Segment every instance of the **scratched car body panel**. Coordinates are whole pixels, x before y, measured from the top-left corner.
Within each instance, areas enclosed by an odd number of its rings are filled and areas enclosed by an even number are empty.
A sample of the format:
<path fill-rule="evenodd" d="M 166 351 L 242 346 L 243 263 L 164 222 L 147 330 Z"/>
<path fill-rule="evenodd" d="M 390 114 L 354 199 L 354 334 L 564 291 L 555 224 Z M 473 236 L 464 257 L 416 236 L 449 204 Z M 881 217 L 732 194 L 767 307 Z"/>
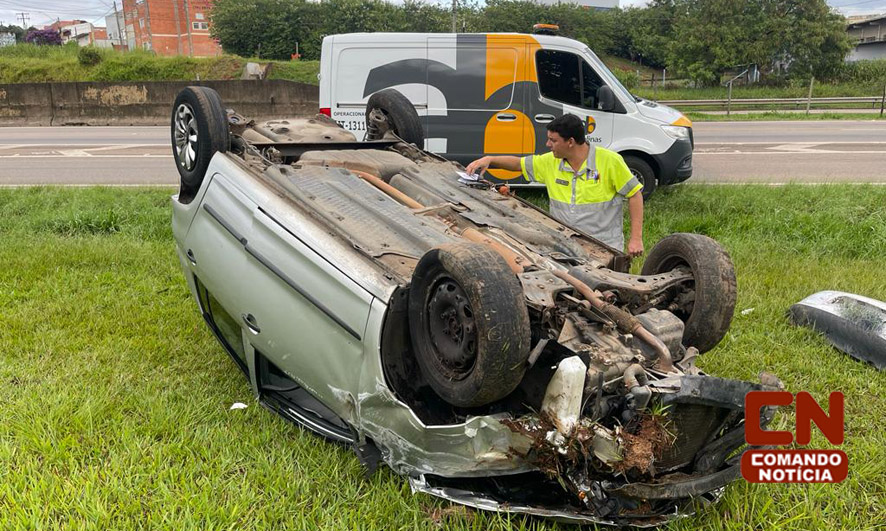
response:
<path fill-rule="evenodd" d="M 395 124 L 373 123 L 378 140 L 360 143 L 324 116 L 256 124 L 222 107 L 219 97 L 207 89 L 190 87 L 181 93 L 173 109 L 172 148 L 183 180 L 180 193 L 172 198 L 174 240 L 183 271 L 205 321 L 243 373 L 261 403 L 286 418 L 335 441 L 352 446 L 370 471 L 380 462 L 409 478 L 413 489 L 483 509 L 530 513 L 575 522 L 652 525 L 692 512 L 698 501 L 713 501 L 728 482 L 738 477 L 737 456 L 743 444 L 743 394 L 777 385 L 777 380 L 753 384 L 704 375 L 693 364 L 699 352 L 712 349 L 726 333 L 734 305 L 734 271 L 725 251 L 714 241 L 697 235 L 674 235 L 651 251 L 642 275 L 630 275 L 628 256 L 556 221 L 537 208 L 486 183 L 458 180 L 461 168 L 399 139 Z M 205 139 L 225 129 L 229 137 Z"/>

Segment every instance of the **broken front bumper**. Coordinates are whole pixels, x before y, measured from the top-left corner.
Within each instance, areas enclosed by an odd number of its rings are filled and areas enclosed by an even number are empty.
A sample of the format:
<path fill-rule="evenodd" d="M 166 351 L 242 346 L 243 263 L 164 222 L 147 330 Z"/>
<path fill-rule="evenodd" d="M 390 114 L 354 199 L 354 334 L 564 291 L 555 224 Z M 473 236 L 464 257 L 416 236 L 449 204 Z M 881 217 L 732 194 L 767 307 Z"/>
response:
<path fill-rule="evenodd" d="M 580 524 L 590 523 L 644 527 L 659 525 L 672 518 L 691 515 L 701 506 L 717 500 L 727 484 L 740 477 L 739 463 L 744 443 L 744 397 L 747 392 L 769 389 L 773 387 L 698 374 L 666 378 L 650 384 L 661 403 L 670 408 L 671 428 L 674 432 L 674 444 L 654 462 L 655 472 L 651 475 L 613 472 L 604 475 L 587 460 L 583 466 L 568 466 L 562 460 L 557 475 L 537 471 L 495 476 L 464 478 L 444 477 L 427 473 L 409 476 L 412 489 L 478 509 L 529 514 Z M 771 420 L 773 410 L 765 410 L 761 420 L 764 425 Z M 532 453 L 523 457 L 530 461 L 537 461 Z M 544 445 L 532 444 L 537 452 Z"/>
<path fill-rule="evenodd" d="M 790 309 L 791 320 L 797 325 L 810 327 L 823 334 L 833 346 L 855 358 L 872 364 L 879 369 L 886 369 L 886 304 L 880 301 L 854 294 L 836 291 L 823 291 L 814 294 L 793 305 Z"/>

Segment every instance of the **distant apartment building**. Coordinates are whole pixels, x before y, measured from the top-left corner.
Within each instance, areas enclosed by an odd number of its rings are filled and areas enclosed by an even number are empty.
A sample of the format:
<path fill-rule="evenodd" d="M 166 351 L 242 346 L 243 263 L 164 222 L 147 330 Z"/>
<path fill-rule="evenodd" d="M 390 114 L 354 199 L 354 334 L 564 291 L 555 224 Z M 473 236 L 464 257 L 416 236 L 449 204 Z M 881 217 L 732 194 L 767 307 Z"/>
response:
<path fill-rule="evenodd" d="M 611 9 L 615 9 L 619 7 L 619 0 L 536 0 L 537 3 L 545 5 L 555 5 L 561 3 L 570 3 L 591 9 L 604 10 Z"/>
<path fill-rule="evenodd" d="M 115 48 L 120 49 L 128 49 L 127 40 L 124 29 L 125 25 L 123 12 L 122 10 L 105 17 L 107 36 L 108 40 L 112 43 Z"/>
<path fill-rule="evenodd" d="M 847 61 L 854 61 L 870 59 L 881 59 L 886 58 L 886 16 L 882 15 L 878 15 L 871 18 L 850 22 L 847 27 L 847 32 L 855 47 L 846 58 Z"/>
<path fill-rule="evenodd" d="M 213 56 L 221 53 L 221 49 L 217 42 L 209 36 L 209 13 L 214 0 L 123 0 L 124 32 L 130 49 L 138 48 L 152 50 L 160 55 Z"/>
<path fill-rule="evenodd" d="M 44 29 L 53 29 L 59 32 L 63 44 L 70 42 L 75 42 L 80 46 L 113 47 L 113 43 L 108 34 L 107 29 L 103 27 L 96 27 L 92 24 L 82 20 L 59 20 L 48 26 L 44 26 Z"/>
<path fill-rule="evenodd" d="M 46 29 L 53 29 L 59 32 L 60 37 L 63 44 L 73 41 L 77 42 L 81 46 L 86 46 L 92 43 L 93 25 L 85 20 L 58 20 L 54 23 L 43 28 Z"/>

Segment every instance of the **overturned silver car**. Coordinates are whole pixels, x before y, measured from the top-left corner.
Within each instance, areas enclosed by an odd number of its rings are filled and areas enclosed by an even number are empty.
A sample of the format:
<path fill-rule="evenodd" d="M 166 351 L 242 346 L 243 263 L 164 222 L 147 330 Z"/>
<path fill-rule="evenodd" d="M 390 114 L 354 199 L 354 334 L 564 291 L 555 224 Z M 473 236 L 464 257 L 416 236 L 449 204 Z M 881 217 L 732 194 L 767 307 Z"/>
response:
<path fill-rule="evenodd" d="M 692 511 L 696 503 L 715 499 L 724 485 L 739 476 L 738 461 L 744 442 L 744 394 L 778 384 L 777 379 L 755 384 L 704 375 L 693 365 L 697 355 L 716 346 L 729 328 L 735 302 L 735 275 L 729 256 L 713 239 L 693 234 L 675 234 L 662 240 L 650 251 L 641 275 L 628 274 L 629 257 L 552 219 L 546 213 L 488 183 L 459 181 L 461 167 L 422 150 L 421 126 L 406 99 L 392 89 L 375 94 L 368 102 L 369 142 L 360 142 L 325 116 L 255 123 L 225 109 L 217 93 L 205 87 L 188 87 L 177 96 L 172 113 L 172 145 L 181 178 L 181 190 L 173 199 L 173 229 L 180 263 L 206 323 L 243 372 L 261 403 L 291 421 L 353 448 L 370 471 L 381 461 L 408 478 L 414 489 L 482 509 L 529 513 L 575 522 L 652 525 Z"/>

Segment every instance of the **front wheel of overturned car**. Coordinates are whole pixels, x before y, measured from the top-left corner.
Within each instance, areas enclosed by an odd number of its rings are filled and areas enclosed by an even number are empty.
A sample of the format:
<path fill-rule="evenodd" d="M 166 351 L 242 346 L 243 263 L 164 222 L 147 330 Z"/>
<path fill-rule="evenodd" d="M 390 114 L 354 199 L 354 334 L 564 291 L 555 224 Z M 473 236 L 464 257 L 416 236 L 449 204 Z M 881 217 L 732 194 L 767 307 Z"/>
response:
<path fill-rule="evenodd" d="M 632 155 L 627 155 L 623 157 L 626 164 L 632 175 L 640 181 L 643 185 L 642 194 L 644 201 L 648 200 L 657 187 L 657 184 L 655 172 L 651 165 L 642 159 Z"/>
<path fill-rule="evenodd" d="M 691 283 L 671 304 L 676 308 L 673 312 L 685 322 L 683 345 L 696 347 L 701 352 L 709 351 L 721 341 L 730 326 L 736 301 L 736 278 L 733 264 L 727 252 L 718 242 L 706 236 L 688 233 L 676 233 L 663 238 L 653 248 L 645 260 L 641 274 L 650 275 L 670 271 L 678 267 L 689 268 L 693 278 Z"/>
<path fill-rule="evenodd" d="M 522 380 L 529 352 L 530 324 L 521 284 L 502 257 L 484 245 L 466 243 L 446 245 L 430 250 L 420 260 L 414 271 L 409 297 L 409 328 L 412 346 L 421 372 L 433 390 L 448 403 L 461 407 L 475 407 L 488 404 L 509 395 Z"/>
<path fill-rule="evenodd" d="M 367 140 L 381 140 L 387 131 L 391 131 L 406 142 L 414 144 L 420 148 L 424 147 L 424 132 L 422 128 L 421 121 L 412 103 L 401 93 L 394 89 L 384 89 L 373 94 L 367 102 L 366 110 Z"/>
<path fill-rule="evenodd" d="M 218 93 L 211 88 L 198 86 L 189 86 L 180 91 L 174 102 L 171 123 L 171 136 L 174 160 L 180 175 L 180 183 L 179 202 L 186 204 L 193 200 L 202 183 L 212 157 L 217 152 L 225 152 L 229 149 L 230 138 L 225 111 Z"/>

